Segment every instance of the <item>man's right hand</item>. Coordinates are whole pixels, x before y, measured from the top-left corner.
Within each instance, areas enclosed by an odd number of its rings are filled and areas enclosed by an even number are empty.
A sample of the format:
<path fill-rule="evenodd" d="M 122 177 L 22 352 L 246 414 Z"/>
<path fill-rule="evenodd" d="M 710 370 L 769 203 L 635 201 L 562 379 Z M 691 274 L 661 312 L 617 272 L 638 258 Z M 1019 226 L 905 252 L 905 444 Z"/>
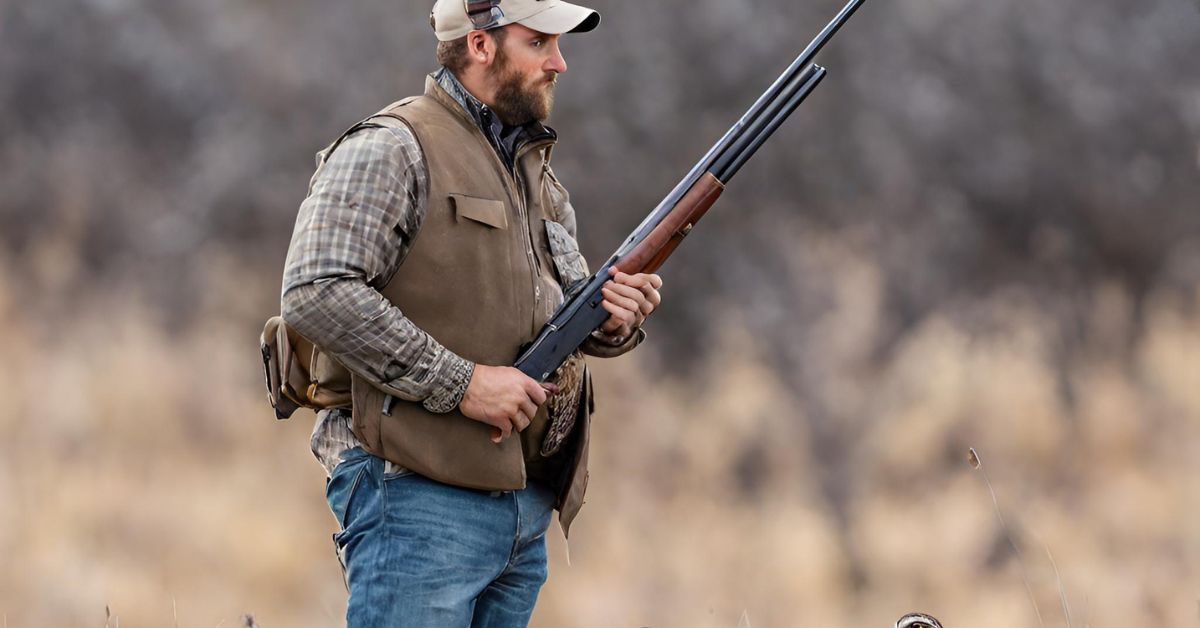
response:
<path fill-rule="evenodd" d="M 492 442 L 499 444 L 515 430 L 519 432 L 529 426 L 541 405 L 545 403 L 548 392 L 558 392 L 557 387 L 552 384 L 540 384 L 517 369 L 512 367 L 477 365 L 458 408 L 464 415 L 493 427 L 491 438 Z"/>

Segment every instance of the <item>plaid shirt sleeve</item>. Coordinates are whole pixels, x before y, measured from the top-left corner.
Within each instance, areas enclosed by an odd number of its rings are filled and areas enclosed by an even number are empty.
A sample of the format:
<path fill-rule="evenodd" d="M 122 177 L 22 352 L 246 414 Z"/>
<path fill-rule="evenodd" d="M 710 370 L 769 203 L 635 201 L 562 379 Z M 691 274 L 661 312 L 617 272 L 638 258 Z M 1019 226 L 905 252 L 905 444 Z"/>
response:
<path fill-rule="evenodd" d="M 428 193 L 428 169 L 418 143 L 407 126 L 399 125 L 368 126 L 347 137 L 316 171 L 307 197 L 300 208 L 285 264 L 281 308 L 285 321 L 351 370 L 398 398 L 422 403 L 433 412 L 448 412 L 459 404 L 473 373 L 474 364 L 449 351 L 411 321 L 378 292 L 396 273 L 423 221 Z"/>

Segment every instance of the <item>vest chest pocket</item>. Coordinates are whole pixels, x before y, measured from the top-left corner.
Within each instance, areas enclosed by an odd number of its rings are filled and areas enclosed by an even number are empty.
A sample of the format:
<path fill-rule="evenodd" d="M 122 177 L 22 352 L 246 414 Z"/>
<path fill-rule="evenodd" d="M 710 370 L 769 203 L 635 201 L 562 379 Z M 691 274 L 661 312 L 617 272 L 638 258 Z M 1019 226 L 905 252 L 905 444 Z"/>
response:
<path fill-rule="evenodd" d="M 577 243 L 564 226 L 553 220 L 543 219 L 555 269 L 562 287 L 565 293 L 577 282 L 587 278 L 589 273 L 586 261 L 580 252 Z"/>
<path fill-rule="evenodd" d="M 454 207 L 456 220 L 460 222 L 464 219 L 468 219 L 496 229 L 507 229 L 507 216 L 503 202 L 494 200 L 484 199 L 458 194 L 449 194 Z"/>

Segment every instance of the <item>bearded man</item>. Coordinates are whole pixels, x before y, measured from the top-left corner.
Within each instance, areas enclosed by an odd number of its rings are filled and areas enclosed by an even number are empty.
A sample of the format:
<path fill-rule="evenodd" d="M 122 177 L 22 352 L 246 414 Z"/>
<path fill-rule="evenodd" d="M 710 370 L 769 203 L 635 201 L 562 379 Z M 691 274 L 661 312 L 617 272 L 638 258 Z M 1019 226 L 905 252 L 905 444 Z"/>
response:
<path fill-rule="evenodd" d="M 593 30 L 601 19 L 596 11 L 557 0 L 438 0 L 431 14 L 441 68 L 428 78 L 423 96 L 405 99 L 355 125 L 318 156 L 318 168 L 297 219 L 284 274 L 282 310 L 285 321 L 350 372 L 353 406 L 319 412 L 311 449 L 328 472 L 327 499 L 340 528 L 333 538 L 350 593 L 347 619 L 350 626 L 525 626 L 547 573 L 544 536 L 555 508 L 565 535 L 581 505 L 585 488 L 591 391 L 583 354 L 610 358 L 628 352 L 644 338 L 640 325 L 659 303 L 660 277 L 614 272 L 604 291 L 608 319 L 544 385 L 509 366 L 562 302 L 564 289 L 589 275 L 575 240 L 576 219 L 566 192 L 549 166 L 556 133 L 542 123 L 550 114 L 557 77 L 568 69 L 559 48 L 560 34 Z"/>

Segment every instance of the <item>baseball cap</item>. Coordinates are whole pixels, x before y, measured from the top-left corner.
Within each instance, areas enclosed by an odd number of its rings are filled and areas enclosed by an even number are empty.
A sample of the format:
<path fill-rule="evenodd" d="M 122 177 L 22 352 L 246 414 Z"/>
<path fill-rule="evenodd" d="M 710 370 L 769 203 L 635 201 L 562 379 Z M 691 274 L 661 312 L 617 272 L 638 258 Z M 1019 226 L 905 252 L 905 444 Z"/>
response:
<path fill-rule="evenodd" d="M 585 32 L 594 29 L 601 21 L 601 15 L 593 9 L 557 0 L 437 0 L 431 12 L 431 24 L 439 41 L 450 41 L 464 36 L 472 30 L 494 28 L 516 23 L 546 34 L 561 34 L 569 32 Z"/>

